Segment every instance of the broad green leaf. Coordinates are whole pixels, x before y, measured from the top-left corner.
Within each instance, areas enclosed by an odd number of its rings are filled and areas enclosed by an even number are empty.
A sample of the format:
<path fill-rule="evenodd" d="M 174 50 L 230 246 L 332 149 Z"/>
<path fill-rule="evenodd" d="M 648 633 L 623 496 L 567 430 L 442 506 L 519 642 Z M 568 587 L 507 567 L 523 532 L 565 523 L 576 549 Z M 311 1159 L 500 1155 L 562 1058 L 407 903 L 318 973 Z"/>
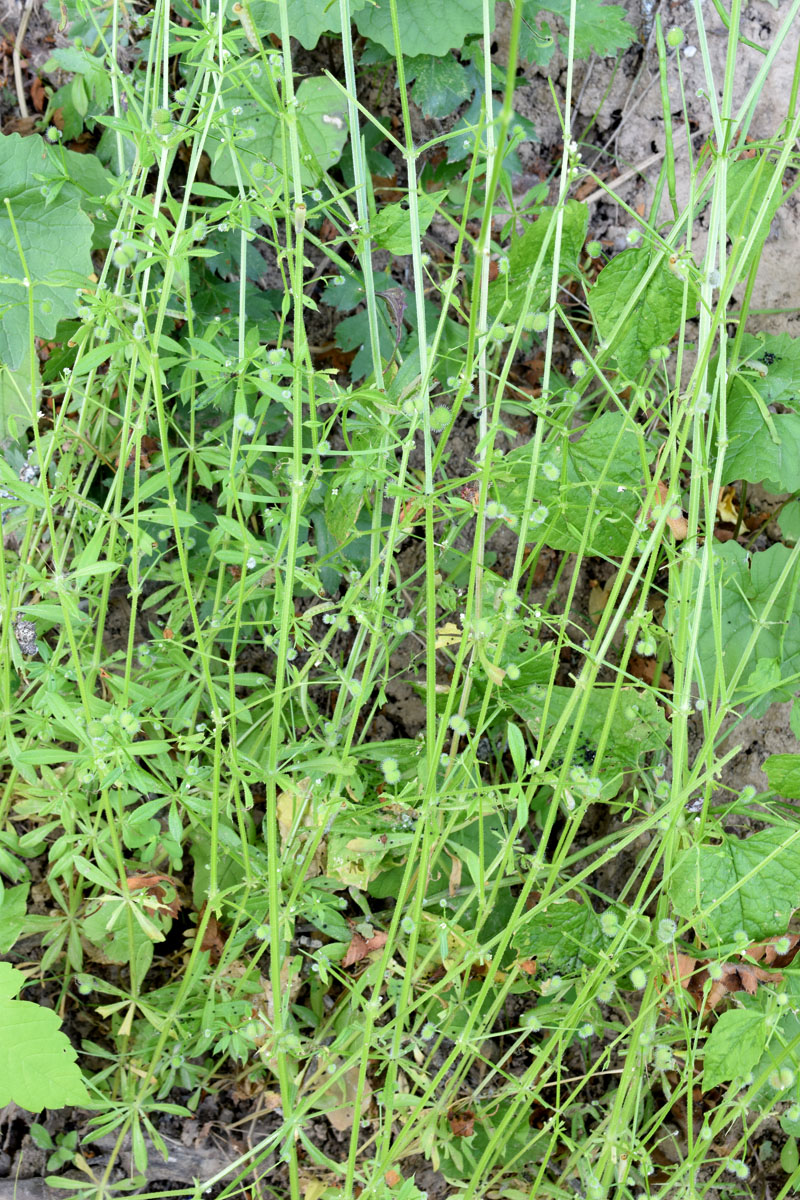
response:
<path fill-rule="evenodd" d="M 781 1149 L 780 1160 L 780 1164 L 783 1171 L 788 1175 L 793 1175 L 800 1164 L 800 1153 L 798 1150 L 797 1140 L 795 1136 L 789 1136 Z M 783 1118 L 780 1125 L 784 1129 L 784 1133 L 789 1131 L 784 1127 Z M 778 0 L 773 0 L 776 5 Z"/>
<path fill-rule="evenodd" d="M 793 912 L 800 904 L 800 839 L 797 828 L 785 826 L 761 831 L 744 840 L 726 835 L 720 845 L 695 845 L 680 853 L 668 885 L 669 895 L 677 912 L 692 923 L 699 937 L 709 946 L 735 942 L 741 937 L 748 943 L 785 933 Z"/>
<path fill-rule="evenodd" d="M 504 302 L 508 301 L 501 318 L 506 322 L 515 321 L 522 314 L 528 283 L 546 239 L 548 244 L 541 261 L 530 302 L 531 309 L 537 309 L 547 302 L 550 292 L 555 246 L 555 208 L 544 208 L 536 221 L 531 223 L 521 236 L 513 239 L 508 251 L 508 271 L 489 285 L 489 310 L 492 316 L 497 316 Z M 579 275 L 578 259 L 585 241 L 588 222 L 588 210 L 585 204 L 570 200 L 564 205 L 558 274 L 560 278 Z"/>
<path fill-rule="evenodd" d="M 597 799 L 612 799 L 618 794 L 626 774 L 640 766 L 644 755 L 664 748 L 668 744 L 669 724 L 653 692 L 627 687 L 620 690 L 615 709 L 610 709 L 610 689 L 598 687 L 591 690 L 585 713 L 581 719 L 578 739 L 572 765 L 586 776 L 595 776 L 603 783 Z M 576 695 L 574 688 L 532 684 L 518 689 L 512 685 L 504 686 L 499 694 L 505 704 L 528 724 L 541 743 L 546 745 L 551 731 Z M 607 727 L 608 735 L 602 760 L 597 758 L 596 751 Z M 559 770 L 563 760 L 557 754 L 550 761 L 551 770 Z M 569 729 L 570 734 L 577 719 L 577 708 Z"/>
<path fill-rule="evenodd" d="M 25 921 L 29 888 L 29 883 L 23 883 L 14 887 L 5 887 L 0 894 L 0 954 L 7 954 L 11 949 L 21 934 Z"/>
<path fill-rule="evenodd" d="M 763 769 L 767 775 L 769 787 L 779 795 L 786 798 L 795 799 L 800 799 L 800 754 L 786 754 L 770 755 L 763 764 Z"/>
<path fill-rule="evenodd" d="M 353 310 L 364 302 L 366 293 L 362 272 L 354 272 L 333 277 L 326 286 L 321 298 L 323 302 L 341 312 Z M 374 285 L 377 291 L 385 290 L 395 286 L 396 282 L 387 272 L 376 272 L 374 274 Z"/>
<path fill-rule="evenodd" d="M 350 376 L 355 381 L 363 378 L 371 371 L 372 359 L 370 340 L 369 318 L 366 309 L 362 310 L 338 322 L 334 336 L 337 345 L 346 352 L 356 350 L 357 354 L 350 366 Z M 385 310 L 382 306 L 378 311 L 378 331 L 381 356 L 387 361 L 391 358 L 395 345 L 395 337 L 390 329 Z"/>
<path fill-rule="evenodd" d="M 642 506 L 643 442 L 641 430 L 622 414 L 617 412 L 604 414 L 592 422 L 576 441 L 565 439 L 549 443 L 539 464 L 536 478 L 535 497 L 547 511 L 546 517 L 531 528 L 554 548 L 572 552 L 580 548 L 588 524 L 587 553 L 603 555 L 623 554 L 630 541 L 635 518 Z M 511 451 L 505 458 L 502 469 L 510 488 L 502 487 L 503 503 L 517 518 L 521 516 L 531 470 L 532 442 Z"/>
<path fill-rule="evenodd" d="M 8 964 L 0 961 L 0 1108 L 13 1102 L 32 1112 L 72 1105 L 83 1105 L 91 1102 L 76 1061 L 77 1056 L 60 1027 L 60 1021 L 56 1013 L 35 1003 L 15 998 L 26 982 L 25 975 Z"/>
<path fill-rule="evenodd" d="M 517 1172 L 532 1173 L 547 1157 L 550 1151 L 547 1139 L 549 1132 L 531 1126 L 528 1106 L 517 1101 L 491 1098 L 483 1103 L 478 1102 L 473 1134 L 467 1138 L 448 1136 L 439 1139 L 436 1149 L 441 1169 L 448 1179 L 463 1180 L 479 1161 L 484 1161 L 500 1146 L 507 1162 L 513 1162 Z M 516 1199 L 528 1195 L 527 1189 L 509 1186 L 503 1193 Z M 395 1190 L 387 1188 L 379 1200 L 395 1200 Z M 475 1005 L 470 996 L 465 1006 L 471 1017 Z M 452 1195 L 465 1194 L 460 1190 L 447 1193 Z M 413 1193 L 409 1200 L 417 1200 Z"/>
<path fill-rule="evenodd" d="M 410 224 L 410 215 L 407 201 L 384 206 L 377 214 L 372 223 L 372 234 L 376 245 L 397 255 L 411 254 L 413 239 Z M 420 235 L 426 232 L 436 212 L 443 195 L 438 193 L 428 194 L 423 193 L 418 196 L 419 228 Z"/>
<path fill-rule="evenodd" d="M 624 8 L 616 4 L 607 4 L 600 0 L 580 0 L 576 5 L 576 23 L 574 41 L 575 58 L 589 58 L 594 53 L 604 57 L 612 56 L 628 48 L 636 39 L 635 30 L 626 17 Z M 542 30 L 541 14 L 546 13 L 558 14 L 569 26 L 571 11 L 571 0 L 524 0 L 523 7 L 524 20 L 521 55 L 529 61 L 545 66 L 553 51 L 546 43 L 549 27 L 546 21 Z M 559 35 L 559 43 L 564 53 L 568 53 L 568 38 Z"/>
<path fill-rule="evenodd" d="M 410 57 L 426 54 L 440 56 L 452 49 L 460 48 L 468 36 L 483 33 L 483 0 L 396 0 L 402 53 Z M 354 15 L 354 21 L 360 33 L 393 53 L 395 48 L 389 0 L 376 0 Z M 494 5 L 490 9 L 494 17 Z"/>
<path fill-rule="evenodd" d="M 115 177 L 105 168 L 94 154 L 85 154 L 68 150 L 62 150 L 63 158 L 63 174 L 82 194 L 82 202 L 87 213 L 93 211 L 98 200 L 103 200 L 112 190 L 115 184 Z"/>
<path fill-rule="evenodd" d="M 544 972 L 575 973 L 582 965 L 595 962 L 605 941 L 599 919 L 590 904 L 569 900 L 554 901 L 521 922 L 520 929 L 513 935 L 512 944 L 521 959 L 536 959 Z"/>
<path fill-rule="evenodd" d="M 721 1014 L 705 1043 L 703 1061 L 703 1091 L 707 1091 L 721 1083 L 744 1077 L 757 1064 L 765 1049 L 767 1036 L 766 1016 L 761 1010 L 743 1009 L 731 1009 Z"/>
<path fill-rule="evenodd" d="M 340 547 L 355 531 L 357 518 L 363 504 L 364 496 L 363 489 L 353 490 L 340 487 L 326 490 L 324 505 L 325 521 L 330 532 Z"/>
<path fill-rule="evenodd" d="M 16 372 L 28 348 L 29 298 L 32 294 L 34 334 L 49 339 L 55 336 L 58 321 L 75 315 L 80 287 L 87 286 L 92 269 L 91 252 L 92 224 L 80 208 L 80 194 L 71 184 L 63 182 L 63 170 L 41 137 L 23 138 L 17 133 L 0 137 L 0 176 L 4 203 L 0 205 L 0 359 Z M 61 184 L 56 199 L 48 205 L 49 189 Z M 17 244 L 17 236 L 24 256 L 24 269 Z M 30 285 L 23 285 L 26 270 Z"/>
<path fill-rule="evenodd" d="M 97 57 L 85 49 L 72 45 L 54 49 L 50 59 L 45 64 L 43 70 L 49 73 L 54 73 L 60 70 L 69 72 L 84 79 L 88 90 L 93 93 L 99 109 L 103 111 L 109 107 L 112 94 L 111 76 L 104 57 Z"/>
<path fill-rule="evenodd" d="M 337 0 L 333 3 L 327 3 L 323 0 L 289 0 L 288 11 L 290 35 L 294 37 L 307 49 L 313 49 L 322 34 L 331 32 L 341 34 L 340 6 Z M 248 0 L 247 6 L 255 28 L 259 34 L 280 34 L 281 30 L 279 5 L 273 0 Z M 368 0 L 350 0 L 349 7 L 352 13 L 364 7 Z M 228 0 L 228 16 L 234 18 L 233 7 L 235 0 Z"/>
<path fill-rule="evenodd" d="M 420 108 L 424 116 L 441 118 L 450 115 L 469 97 L 471 91 L 466 69 L 450 53 L 440 57 L 425 54 L 407 61 L 407 78 L 415 78 L 411 93 L 413 100 Z"/>
<path fill-rule="evenodd" d="M 272 107 L 263 91 L 256 97 L 243 72 L 237 71 L 233 86 L 222 94 L 222 107 L 228 123 L 228 139 L 222 140 L 216 132 L 209 134 L 207 145 L 212 158 L 212 174 L 217 183 L 236 186 L 237 178 L 230 143 L 235 143 L 237 160 L 245 177 L 251 176 L 265 198 L 277 202 L 283 187 L 282 169 L 283 165 L 282 117 Z M 301 82 L 296 91 L 298 126 L 303 181 L 307 184 L 314 183 L 339 160 L 348 134 L 346 101 L 341 91 L 331 79 L 310 76 Z"/>
<path fill-rule="evenodd" d="M 365 890 L 378 875 L 398 843 L 396 834 L 377 833 L 371 836 L 360 836 L 334 831 L 329 834 L 327 841 L 327 874 L 345 886 Z"/>
<path fill-rule="evenodd" d="M 800 542 L 800 501 L 794 500 L 782 507 L 777 519 L 782 534 L 785 539 L 792 543 Z"/>
<path fill-rule="evenodd" d="M 742 361 L 730 384 L 727 407 L 728 445 L 725 456 L 723 477 L 727 482 L 739 479 L 761 483 L 768 492 L 776 493 L 800 489 L 800 399 L 796 382 L 800 376 L 800 339 L 784 334 L 744 335 L 741 346 Z M 779 405 L 791 411 L 776 413 L 771 411 L 773 405 Z"/>
<path fill-rule="evenodd" d="M 800 564 L 795 551 L 781 545 L 775 545 L 752 555 L 735 541 L 713 546 L 718 565 L 715 575 L 717 603 L 719 607 L 720 643 L 718 648 L 714 630 L 714 618 L 708 589 L 704 590 L 700 616 L 697 655 L 709 694 L 715 677 L 719 675 L 728 683 L 744 662 L 744 668 L 728 702 L 734 704 L 749 701 L 762 713 L 773 702 L 790 700 L 797 689 L 797 674 L 800 670 Z M 768 600 L 777 582 L 788 566 L 788 572 L 772 608 L 768 609 Z M 755 630 L 757 635 L 752 652 L 747 656 L 746 649 Z"/>
<path fill-rule="evenodd" d="M 542 7 L 537 0 L 523 0 L 523 22 L 520 32 L 519 55 L 522 60 L 544 68 L 550 61 L 556 48 L 556 39 L 547 20 L 541 20 Z"/>
<path fill-rule="evenodd" d="M 0 442 L 8 439 L 15 440 L 21 438 L 32 424 L 34 412 L 38 406 L 36 398 L 32 395 L 31 378 L 31 357 L 27 348 L 22 355 L 20 364 L 16 370 L 0 365 Z M 39 391 L 39 384 L 37 376 L 37 398 Z"/>
<path fill-rule="evenodd" d="M 199 909 L 208 897 L 211 877 L 211 838 L 203 831 L 198 831 L 193 835 L 190 851 L 194 864 L 194 872 L 192 882 L 193 901 Z M 246 873 L 241 860 L 241 852 L 235 854 L 223 851 L 218 858 L 217 884 L 221 893 L 226 893 L 229 888 L 232 892 L 242 883 Z M 223 912 L 228 913 L 228 905 L 223 902 Z"/>
<path fill-rule="evenodd" d="M 796 980 L 784 973 L 780 988 L 789 998 L 789 1004 L 782 1011 L 776 1024 L 766 1020 L 768 1036 L 767 1045 L 760 1059 L 751 1070 L 754 1077 L 761 1080 L 761 1085 L 752 1095 L 752 1111 L 770 1111 L 778 1099 L 789 1101 L 796 1105 L 800 1102 L 800 1080 L 797 1073 L 800 1062 L 800 1018 L 797 1013 L 798 990 Z M 776 1078 L 777 1074 L 783 1072 L 788 1067 L 790 1075 Z M 782 1126 L 787 1134 L 790 1129 L 782 1121 Z"/>
<path fill-rule="evenodd" d="M 688 316 L 694 316 L 694 290 L 669 268 L 666 254 L 654 260 L 650 249 L 630 249 L 622 252 L 604 267 L 589 294 L 589 304 L 600 338 L 608 344 L 620 370 L 633 378 L 647 363 L 651 350 L 668 342 L 677 330 L 680 322 L 685 287 L 689 286 Z"/>

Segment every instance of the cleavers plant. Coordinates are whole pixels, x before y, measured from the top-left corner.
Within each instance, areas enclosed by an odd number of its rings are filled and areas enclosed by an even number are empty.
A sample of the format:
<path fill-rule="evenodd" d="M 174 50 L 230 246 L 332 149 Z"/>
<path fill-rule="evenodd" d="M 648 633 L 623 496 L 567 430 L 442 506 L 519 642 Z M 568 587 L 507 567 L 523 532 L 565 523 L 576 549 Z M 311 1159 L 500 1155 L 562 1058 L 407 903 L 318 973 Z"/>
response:
<path fill-rule="evenodd" d="M 672 125 L 684 89 L 680 32 L 652 26 L 667 144 L 646 212 L 629 207 L 583 160 L 590 136 L 575 121 L 575 65 L 593 53 L 621 56 L 637 38 L 621 7 L 596 0 L 461 0 L 157 2 L 146 9 L 58 0 L 69 36 L 45 68 L 47 102 L 35 135 L 0 137 L 0 304 L 2 817 L 0 943 L 3 953 L 2 1098 L 32 1109 L 77 1105 L 82 1147 L 113 1133 L 114 1150 L 93 1168 L 73 1136 L 32 1127 L 51 1156 L 49 1185 L 88 1198 L 146 1184 L 170 1119 L 190 1117 L 215 1093 L 267 1107 L 271 1120 L 226 1170 L 170 1193 L 418 1200 L 423 1161 L 452 1197 L 744 1195 L 761 1123 L 782 1131 L 780 1197 L 796 1193 L 800 1126 L 800 979 L 793 972 L 800 845 L 800 758 L 774 756 L 763 795 L 722 789 L 736 722 L 794 698 L 800 681 L 797 339 L 749 330 L 753 285 L 771 220 L 796 189 L 799 71 L 772 139 L 746 143 L 763 82 L 796 23 L 800 0 L 784 4 L 775 41 L 761 52 L 741 37 L 741 4 L 715 5 L 729 44 L 723 79 L 713 77 L 708 12 L 695 0 L 696 37 L 707 75 L 709 137 Z M 520 187 L 536 124 L 515 109 L 525 69 L 563 61 L 562 144 L 539 185 Z M 630 228 L 629 246 L 613 255 L 593 237 L 586 183 L 613 198 Z M 772 498 L 773 533 L 749 538 L 743 523 L 748 484 Z M 734 487 L 740 513 L 730 539 L 716 537 L 720 499 Z M 761 55 L 748 95 L 736 102 L 737 63 Z M 35 998 L 39 988 L 64 1020 L 75 1049 Z M 691 168 L 677 180 L 678 140 Z M 118 1178 L 129 1145 L 133 1177 Z"/>

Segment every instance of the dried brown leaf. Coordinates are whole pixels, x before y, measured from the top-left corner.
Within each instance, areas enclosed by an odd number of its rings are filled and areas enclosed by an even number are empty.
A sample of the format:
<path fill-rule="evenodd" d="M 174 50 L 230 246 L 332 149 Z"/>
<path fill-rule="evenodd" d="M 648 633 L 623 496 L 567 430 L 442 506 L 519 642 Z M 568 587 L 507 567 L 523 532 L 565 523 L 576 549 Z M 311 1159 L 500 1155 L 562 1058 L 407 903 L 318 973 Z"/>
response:
<path fill-rule="evenodd" d="M 349 945 L 342 962 L 342 966 L 346 967 L 361 961 L 371 952 L 382 948 L 386 943 L 388 935 L 384 932 L 378 932 L 369 939 L 365 939 L 358 931 L 354 931 Z"/>
<path fill-rule="evenodd" d="M 607 605 L 617 577 L 617 572 L 614 572 L 610 578 L 601 586 L 598 580 L 590 580 L 589 585 L 588 607 L 589 615 L 594 624 L 598 624 L 604 610 Z"/>
<path fill-rule="evenodd" d="M 698 965 L 699 960 L 689 955 L 679 952 L 674 952 L 670 957 L 678 979 L 680 983 L 684 988 L 688 988 L 690 979 L 691 979 Z"/>
<path fill-rule="evenodd" d="M 682 512 L 680 516 L 668 516 L 666 524 L 678 541 L 688 537 L 688 522 Z M 666 505 L 669 499 L 669 490 L 664 480 L 659 480 L 656 485 L 657 497 L 657 504 L 662 507 Z M 656 524 L 652 507 L 647 510 L 646 519 L 652 525 Z"/>
<path fill-rule="evenodd" d="M 313 786 L 310 778 L 306 777 L 293 783 L 290 787 L 278 794 L 277 801 L 277 815 L 281 846 L 284 851 L 290 850 L 296 856 L 302 853 L 308 841 L 313 838 L 316 827 L 317 814 L 313 794 Z M 327 841 L 323 838 L 316 847 L 307 868 L 305 878 L 311 878 L 324 873 L 327 859 Z"/>
<path fill-rule="evenodd" d="M 654 686 L 657 661 L 655 658 L 647 658 L 637 655 L 632 655 L 629 661 L 629 669 L 632 675 L 652 686 Z M 660 691 L 672 692 L 673 682 L 670 676 L 665 672 L 661 670 L 659 684 Z"/>
<path fill-rule="evenodd" d="M 30 92 L 34 108 L 40 113 L 44 111 L 45 103 L 47 98 L 43 81 L 38 76 L 32 81 Z"/>
<path fill-rule="evenodd" d="M 475 1116 L 474 1112 L 468 1111 L 462 1112 L 452 1112 L 448 1113 L 448 1122 L 450 1126 L 451 1132 L 454 1137 L 470 1137 L 474 1132 Z"/>
<path fill-rule="evenodd" d="M 333 1084 L 325 1090 L 326 1100 L 333 1099 L 333 1104 L 325 1109 L 325 1116 L 334 1129 L 342 1133 L 352 1128 L 356 1116 L 354 1103 L 357 1095 L 360 1070 L 357 1065 L 350 1068 Z M 372 1093 L 372 1086 L 367 1078 L 364 1083 L 361 1095 L 360 1117 L 365 1116 L 369 1109 Z"/>
<path fill-rule="evenodd" d="M 717 505 L 717 513 L 721 520 L 726 523 L 735 524 L 739 516 L 739 511 L 736 504 L 736 494 L 733 486 L 724 486 L 719 493 Z"/>
<path fill-rule="evenodd" d="M 127 876 L 126 880 L 129 891 L 146 890 L 158 903 L 164 911 L 169 913 L 172 917 L 176 917 L 181 907 L 181 901 L 177 893 L 176 881 L 166 874 L 143 873 Z M 169 902 L 164 902 L 168 890 L 164 887 L 165 883 L 171 886 L 175 894 Z"/>
<path fill-rule="evenodd" d="M 789 965 L 800 950 L 800 935 L 787 933 L 763 943 L 755 943 L 748 947 L 747 956 L 756 961 L 763 961 L 768 965 L 780 968 Z M 777 949 L 778 942 L 784 944 L 779 954 Z"/>
<path fill-rule="evenodd" d="M 218 923 L 216 916 L 212 913 L 206 925 L 201 944 L 201 950 L 209 951 L 211 964 L 218 963 L 224 950 L 226 940 Z"/>
<path fill-rule="evenodd" d="M 448 886 L 449 895 L 451 898 L 455 897 L 461 884 L 462 874 L 462 862 L 457 858 L 451 855 L 451 869 L 449 877 Z"/>

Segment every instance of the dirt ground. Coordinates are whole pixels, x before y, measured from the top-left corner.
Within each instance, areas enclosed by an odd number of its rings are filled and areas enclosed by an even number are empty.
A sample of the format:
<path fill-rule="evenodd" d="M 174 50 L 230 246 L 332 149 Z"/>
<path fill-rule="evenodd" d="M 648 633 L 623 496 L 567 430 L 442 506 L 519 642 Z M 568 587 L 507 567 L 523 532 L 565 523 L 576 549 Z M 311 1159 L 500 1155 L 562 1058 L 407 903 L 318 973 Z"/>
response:
<path fill-rule="evenodd" d="M 703 62 L 691 4 L 681 0 L 627 0 L 626 7 L 642 41 L 625 55 L 618 71 L 605 59 L 577 65 L 574 84 L 574 135 L 585 143 L 584 162 L 604 172 L 619 199 L 632 209 L 649 203 L 663 158 L 665 142 L 657 57 L 652 29 L 653 15 L 660 10 L 665 27 L 682 26 L 686 36 L 679 53 L 694 158 L 711 126 Z M 189 1187 L 194 1179 L 209 1179 L 272 1130 L 278 1117 L 262 1110 L 257 1099 L 233 1092 L 206 1098 L 192 1121 L 166 1118 L 161 1125 L 171 1153 L 168 1165 L 152 1154 L 147 1188 Z M 800 200 L 795 196 L 777 213 L 764 252 L 753 301 L 752 329 L 800 333 Z M 566 61 L 557 53 L 545 73 L 529 68 L 515 100 L 518 111 L 534 123 L 539 140 L 521 150 L 527 173 L 519 182 L 520 192 L 529 189 L 558 156 L 562 133 L 550 96 L 549 79 L 563 101 L 566 78 Z M 733 790 L 767 788 L 761 765 L 769 754 L 800 751 L 789 727 L 789 705 L 777 705 L 758 721 L 744 719 L 730 737 L 742 750 L 726 767 L 719 786 Z M 39 1200 L 53 1193 L 43 1183 L 46 1155 L 35 1147 L 28 1132 L 31 1116 L 13 1107 L 0 1112 L 0 1200 Z M 797 26 L 772 65 L 748 130 L 751 139 L 772 135 L 785 118 L 800 30 Z M 412 688 L 399 678 L 375 730 L 376 736 L 413 735 L 424 725 L 424 714 Z M 623 208 L 600 191 L 584 195 L 591 207 L 590 236 L 615 249 L 625 248 L 633 222 Z M 27 86 L 57 44 L 64 44 L 45 8 L 35 8 L 24 44 Z M 788 9 L 788 0 L 754 0 L 745 9 L 742 32 L 754 42 L 768 48 Z M 670 94 L 678 156 L 678 200 L 687 202 L 690 150 L 686 140 L 676 66 L 673 61 Z M 707 5 L 708 51 L 715 79 L 722 80 L 728 45 L 727 31 L 711 7 Z M 9 52 L 0 63 L 7 73 L 0 96 L 0 122 L 5 133 L 21 129 Z M 746 106 L 764 57 L 742 47 L 736 73 L 737 103 Z M 447 1183 L 422 1160 L 415 1164 L 417 1184 L 434 1200 L 449 1194 Z M 321 1119 L 314 1139 L 334 1160 L 346 1154 L 347 1139 Z M 17 0 L 0 0 L 0 33 L 11 45 L 23 9 Z M 475 427 L 466 421 L 455 432 L 454 447 L 467 465 L 474 451 Z M 500 5 L 494 58 L 502 65 L 506 53 L 509 15 Z M 68 1111 L 48 1115 L 47 1126 L 52 1134 L 81 1125 Z M 587 614 L 593 571 L 585 568 L 575 602 Z M 92 1166 L 101 1166 L 109 1146 L 94 1144 Z M 280 1194 L 282 1170 L 276 1164 L 269 1183 Z M 492 547 L 501 559 L 510 549 L 501 539 Z M 124 619 L 118 637 L 128 637 Z M 693 748 L 701 748 L 699 728 Z M 694 232 L 703 237 L 702 220 Z M 413 562 L 413 545 L 405 551 Z"/>

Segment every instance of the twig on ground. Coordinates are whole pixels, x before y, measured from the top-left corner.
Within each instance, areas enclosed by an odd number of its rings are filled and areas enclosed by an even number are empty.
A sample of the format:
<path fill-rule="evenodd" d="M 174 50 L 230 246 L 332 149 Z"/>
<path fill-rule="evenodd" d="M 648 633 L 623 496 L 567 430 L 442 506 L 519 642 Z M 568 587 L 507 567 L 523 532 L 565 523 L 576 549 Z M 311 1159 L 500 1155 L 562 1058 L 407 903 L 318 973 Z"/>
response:
<path fill-rule="evenodd" d="M 29 115 L 25 97 L 22 79 L 20 49 L 24 40 L 33 7 L 34 0 L 26 0 L 14 44 L 12 58 L 16 92 L 21 116 L 26 119 Z"/>

